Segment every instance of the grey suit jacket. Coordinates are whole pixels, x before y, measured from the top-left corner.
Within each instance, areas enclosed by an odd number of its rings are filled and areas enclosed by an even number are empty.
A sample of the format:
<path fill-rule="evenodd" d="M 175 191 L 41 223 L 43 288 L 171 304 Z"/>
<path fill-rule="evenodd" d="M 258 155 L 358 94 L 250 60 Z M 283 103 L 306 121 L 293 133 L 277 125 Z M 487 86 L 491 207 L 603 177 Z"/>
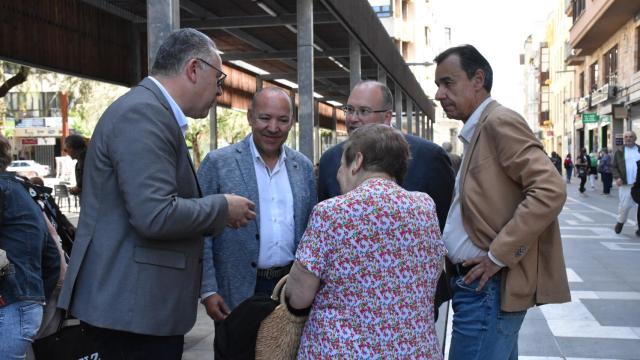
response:
<path fill-rule="evenodd" d="M 164 336 L 186 334 L 195 322 L 200 287 L 203 235 L 221 232 L 227 221 L 227 202 L 223 195 L 209 196 L 202 198 L 183 136 L 166 99 L 152 80 L 147 78 L 111 105 L 98 122 L 86 155 L 81 213 L 69 266 L 59 301 L 59 307 L 70 310 L 73 315 L 94 326 L 143 334 Z"/>
<path fill-rule="evenodd" d="M 260 246 L 259 227 L 260 216 L 259 211 L 259 196 L 254 164 L 250 147 L 250 137 L 246 137 L 243 141 L 211 152 L 207 155 L 198 171 L 198 178 L 204 194 L 234 193 L 246 197 L 255 203 L 257 218 L 246 227 L 236 230 L 228 228 L 219 236 L 205 239 L 203 276 L 201 293 L 218 292 L 232 309 L 241 302 L 254 294 L 258 258 Z M 293 197 L 294 206 L 295 246 L 297 246 L 307 225 L 309 216 L 317 198 L 312 163 L 302 154 L 285 146 L 286 157 L 285 162 Z"/>

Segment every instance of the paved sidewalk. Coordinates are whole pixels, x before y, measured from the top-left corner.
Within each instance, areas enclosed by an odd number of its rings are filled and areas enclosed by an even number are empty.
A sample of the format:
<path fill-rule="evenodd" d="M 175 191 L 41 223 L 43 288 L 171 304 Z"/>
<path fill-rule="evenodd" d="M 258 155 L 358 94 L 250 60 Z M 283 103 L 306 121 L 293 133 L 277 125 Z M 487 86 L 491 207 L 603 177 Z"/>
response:
<path fill-rule="evenodd" d="M 610 197 L 601 195 L 601 182 L 593 190 L 587 187 L 586 197 L 578 194 L 578 181 L 573 180 L 568 187 L 568 199 L 560 217 L 560 222 L 568 276 L 572 295 L 572 302 L 567 304 L 547 305 L 532 309 L 528 313 L 520 333 L 519 341 L 520 359 L 530 360 L 583 359 L 640 359 L 640 239 L 635 235 L 636 225 L 636 210 L 632 210 L 621 234 L 615 234 L 613 227 L 616 221 L 617 205 L 617 189 L 613 189 Z"/>
<path fill-rule="evenodd" d="M 617 191 L 614 186 L 610 197 L 601 195 L 601 183 L 593 190 L 588 187 L 585 197 L 579 195 L 575 178 L 568 187 L 568 200 L 560 216 L 560 221 L 567 269 L 572 295 L 572 303 L 538 307 L 530 310 L 520 331 L 519 346 L 521 360 L 535 360 L 640 359 L 640 238 L 636 236 L 635 209 L 630 212 L 629 220 L 625 225 L 621 234 L 614 234 L 613 227 L 616 221 L 617 203 Z M 213 359 L 212 347 L 214 335 L 213 323 L 200 304 L 196 326 L 185 336 L 184 360 Z M 78 212 L 67 213 L 73 224 L 77 222 Z M 445 326 L 441 320 L 439 327 Z M 443 307 L 441 314 L 446 313 Z M 450 323 L 448 327 L 450 337 Z"/>

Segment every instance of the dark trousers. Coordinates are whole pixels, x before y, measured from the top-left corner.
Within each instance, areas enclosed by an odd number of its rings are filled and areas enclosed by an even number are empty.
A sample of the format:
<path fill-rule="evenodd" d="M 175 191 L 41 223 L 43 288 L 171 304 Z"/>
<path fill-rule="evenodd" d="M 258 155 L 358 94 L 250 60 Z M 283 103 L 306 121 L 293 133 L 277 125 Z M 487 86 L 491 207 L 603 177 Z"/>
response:
<path fill-rule="evenodd" d="M 162 336 L 144 335 L 127 332 L 101 328 L 82 323 L 86 330 L 87 334 L 101 352 L 100 357 L 101 360 L 144 360 L 148 359 L 163 360 L 180 360 L 182 357 L 184 341 L 184 336 L 180 335 L 176 336 Z"/>
<path fill-rule="evenodd" d="M 612 185 L 613 178 L 612 173 L 601 173 L 601 179 L 603 183 L 603 193 L 605 194 L 609 194 L 611 189 Z"/>
<path fill-rule="evenodd" d="M 282 277 L 275 278 L 271 279 L 265 279 L 257 276 L 255 291 L 254 295 L 264 295 L 271 296 L 275 287 L 277 283 Z"/>
<path fill-rule="evenodd" d="M 579 191 L 580 193 L 584 193 L 585 191 L 585 184 L 587 179 L 587 175 L 586 174 L 584 175 L 579 177 L 580 179 Z"/>

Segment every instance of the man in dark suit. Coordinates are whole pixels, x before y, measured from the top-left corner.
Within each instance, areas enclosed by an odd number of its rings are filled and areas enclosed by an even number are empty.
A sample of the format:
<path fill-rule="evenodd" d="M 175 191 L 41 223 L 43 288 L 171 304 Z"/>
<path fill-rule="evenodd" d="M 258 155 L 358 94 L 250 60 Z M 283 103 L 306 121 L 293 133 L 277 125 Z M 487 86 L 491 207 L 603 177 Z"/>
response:
<path fill-rule="evenodd" d="M 246 117 L 253 132 L 241 142 L 209 152 L 198 171 L 198 178 L 205 195 L 229 192 L 247 197 L 256 204 L 256 219 L 243 229 L 226 229 L 221 235 L 205 239 L 204 262 L 201 297 L 209 315 L 216 321 L 222 321 L 229 312 L 244 300 L 255 294 L 270 294 L 279 279 L 288 273 L 294 258 L 297 246 L 306 228 L 308 219 L 317 197 L 312 162 L 302 154 L 284 145 L 294 121 L 290 96 L 278 87 L 267 87 L 256 93 Z"/>
<path fill-rule="evenodd" d="M 435 201 L 440 228 L 442 232 L 450 205 L 454 184 L 454 175 L 448 155 L 441 147 L 433 143 L 412 135 L 404 135 L 410 146 L 411 156 L 408 171 L 402 186 L 409 191 L 420 191 L 428 194 Z M 379 82 L 373 81 L 362 81 L 355 86 L 350 95 L 347 104 L 342 108 L 345 112 L 347 129 L 349 133 L 363 124 L 378 123 L 391 124 L 392 116 L 393 97 L 387 86 Z M 325 151 L 320 160 L 318 187 L 318 200 L 322 201 L 341 194 L 340 188 L 336 177 L 343 151 L 343 142 Z"/>
<path fill-rule="evenodd" d="M 410 146 L 411 156 L 406 177 L 401 186 L 410 191 L 417 191 L 427 193 L 434 201 L 438 218 L 440 230 L 443 231 L 450 206 L 454 187 L 454 174 L 449 156 L 440 146 L 418 137 L 405 134 L 405 138 Z M 350 133 L 360 126 L 372 123 L 382 123 L 390 125 L 392 118 L 393 97 L 388 87 L 380 82 L 367 80 L 359 82 L 351 91 L 347 104 L 343 107 L 346 117 L 347 130 Z M 320 160 L 318 186 L 318 202 L 341 194 L 340 187 L 337 180 L 337 172 L 341 162 L 344 141 L 331 148 L 324 153 Z M 450 297 L 444 273 L 439 278 L 434 304 L 435 318 L 437 319 L 439 306 Z"/>
<path fill-rule="evenodd" d="M 202 268 L 203 234 L 220 234 L 226 226 L 236 227 L 244 226 L 255 217 L 252 201 L 235 195 L 213 195 L 202 197 L 184 138 L 187 123 L 186 116 L 197 118 L 205 117 L 220 95 L 225 75 L 221 70 L 221 61 L 213 41 L 205 35 L 193 29 L 181 29 L 170 34 L 159 49 L 149 77 L 113 103 L 105 112 L 96 126 L 86 158 L 81 212 L 72 255 L 58 306 L 68 310 L 85 324 L 88 336 L 98 343 L 103 359 L 181 359 L 184 335 L 195 323 Z"/>

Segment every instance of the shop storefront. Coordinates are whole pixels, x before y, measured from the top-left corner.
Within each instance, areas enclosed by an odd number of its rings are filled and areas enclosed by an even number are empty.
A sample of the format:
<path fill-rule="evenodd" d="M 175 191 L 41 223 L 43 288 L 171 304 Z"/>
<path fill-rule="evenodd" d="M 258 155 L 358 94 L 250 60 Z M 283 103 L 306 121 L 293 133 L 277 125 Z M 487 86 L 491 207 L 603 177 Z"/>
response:
<path fill-rule="evenodd" d="M 61 150 L 60 142 L 62 134 L 62 122 L 60 117 L 51 117 L 49 118 L 27 118 L 17 120 L 13 136 L 13 140 L 14 158 L 19 159 L 34 160 L 40 164 L 47 165 L 53 170 L 56 164 L 55 157 L 60 154 Z"/>

